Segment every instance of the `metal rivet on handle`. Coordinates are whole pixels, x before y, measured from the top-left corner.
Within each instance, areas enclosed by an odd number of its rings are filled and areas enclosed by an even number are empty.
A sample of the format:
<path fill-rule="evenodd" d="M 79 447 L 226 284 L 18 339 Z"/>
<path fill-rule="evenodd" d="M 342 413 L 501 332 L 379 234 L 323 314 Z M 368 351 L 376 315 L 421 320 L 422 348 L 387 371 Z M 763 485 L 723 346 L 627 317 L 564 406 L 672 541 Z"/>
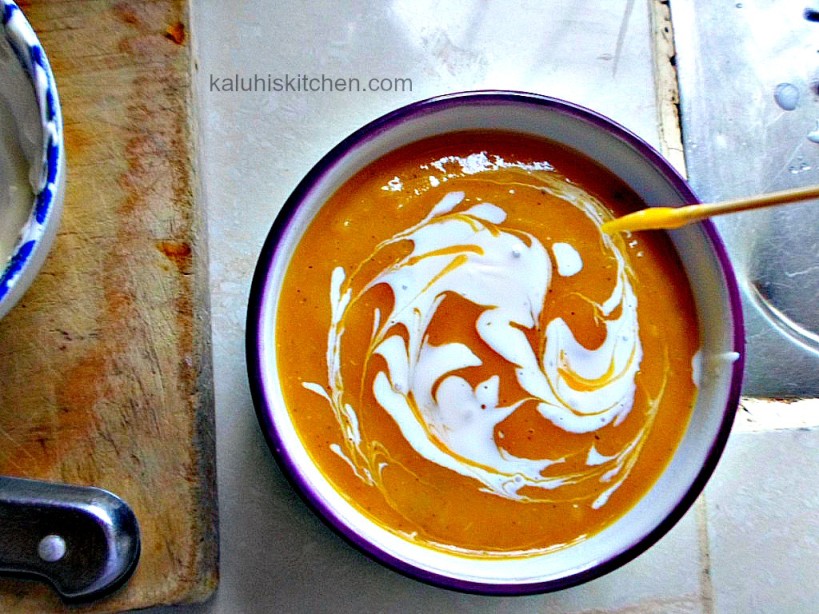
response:
<path fill-rule="evenodd" d="M 40 542 L 38 546 L 38 555 L 43 561 L 50 562 L 56 562 L 63 558 L 66 552 L 66 544 L 64 539 L 60 536 L 51 534 L 44 537 Z"/>

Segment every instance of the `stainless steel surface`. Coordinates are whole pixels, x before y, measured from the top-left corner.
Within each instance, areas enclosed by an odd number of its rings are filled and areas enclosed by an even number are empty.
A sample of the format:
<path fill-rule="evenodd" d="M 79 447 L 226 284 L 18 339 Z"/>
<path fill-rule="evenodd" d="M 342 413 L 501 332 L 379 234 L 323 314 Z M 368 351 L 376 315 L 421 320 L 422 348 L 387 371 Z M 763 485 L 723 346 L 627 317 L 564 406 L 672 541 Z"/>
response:
<path fill-rule="evenodd" d="M 819 183 L 819 24 L 809 19 L 812 2 L 801 0 L 753 0 L 747 1 L 671 0 L 680 85 L 683 138 L 690 182 L 702 200 L 715 201 Z M 748 341 L 745 395 L 767 397 L 819 397 L 819 201 L 801 206 L 773 208 L 714 219 L 725 240 L 742 289 Z"/>
<path fill-rule="evenodd" d="M 119 498 L 102 489 L 48 483 L 17 478 L 0 477 L 0 572 L 40 577 L 49 581 L 64 599 L 75 601 L 96 598 L 119 587 L 129 578 L 136 566 L 140 550 L 140 536 L 137 521 L 131 509 Z"/>

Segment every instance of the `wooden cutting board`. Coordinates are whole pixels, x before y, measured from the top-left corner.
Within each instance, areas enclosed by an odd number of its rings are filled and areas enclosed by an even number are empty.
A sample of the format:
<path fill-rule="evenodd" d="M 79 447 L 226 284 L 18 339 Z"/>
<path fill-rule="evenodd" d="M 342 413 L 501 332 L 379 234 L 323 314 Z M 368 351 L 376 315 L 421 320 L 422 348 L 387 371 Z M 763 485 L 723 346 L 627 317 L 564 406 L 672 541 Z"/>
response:
<path fill-rule="evenodd" d="M 132 506 L 142 527 L 143 546 L 139 565 L 131 581 L 117 593 L 85 608 L 104 612 L 206 599 L 217 585 L 217 537 L 212 390 L 205 235 L 193 163 L 191 93 L 191 54 L 186 0 L 38 0 L 19 3 L 41 39 L 55 74 L 63 108 L 68 166 L 67 192 L 61 230 L 43 270 L 20 304 L 0 323 L 0 473 L 103 487 L 119 495 Z M 66 610 L 49 588 L 32 581 L 0 579 L 0 612 L 45 612 Z"/>

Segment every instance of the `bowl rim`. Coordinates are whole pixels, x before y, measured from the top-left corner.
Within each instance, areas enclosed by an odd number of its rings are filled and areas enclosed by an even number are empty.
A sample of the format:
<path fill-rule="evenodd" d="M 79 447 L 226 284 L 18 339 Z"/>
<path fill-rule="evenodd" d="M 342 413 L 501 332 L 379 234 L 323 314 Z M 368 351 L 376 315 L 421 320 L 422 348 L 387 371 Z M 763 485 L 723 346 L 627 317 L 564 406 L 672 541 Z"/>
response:
<path fill-rule="evenodd" d="M 580 119 L 618 139 L 637 151 L 665 178 L 687 203 L 700 203 L 689 185 L 670 163 L 648 143 L 625 127 L 598 112 L 574 103 L 546 95 L 510 90 L 469 90 L 442 95 L 410 103 L 369 122 L 338 143 L 313 166 L 288 197 L 274 221 L 262 247 L 252 279 L 247 313 L 245 346 L 250 389 L 256 414 L 266 441 L 283 474 L 309 508 L 340 537 L 373 560 L 404 575 L 441 588 L 482 595 L 530 595 L 565 589 L 602 576 L 620 567 L 644 552 L 668 532 L 690 508 L 709 480 L 726 445 L 739 402 L 744 368 L 744 325 L 738 285 L 724 245 L 713 223 L 707 220 L 702 225 L 706 238 L 712 246 L 724 280 L 733 321 L 733 351 L 740 355 L 732 366 L 726 406 L 703 463 L 695 478 L 667 516 L 649 532 L 620 552 L 602 557 L 589 567 L 554 579 L 524 583 L 492 583 L 455 578 L 421 568 L 386 552 L 365 537 L 356 533 L 317 497 L 280 439 L 264 384 L 263 368 L 262 334 L 267 278 L 276 257 L 277 247 L 294 214 L 315 184 L 352 150 L 380 134 L 409 119 L 461 105 L 489 105 L 506 104 L 543 108 Z"/>
<path fill-rule="evenodd" d="M 0 317 L 10 310 L 26 291 L 28 284 L 21 280 L 30 270 L 32 279 L 41 265 L 55 233 L 61 211 L 64 186 L 65 164 L 62 115 L 56 84 L 48 58 L 36 34 L 20 8 L 11 0 L 2 0 L 0 23 L 3 35 L 14 52 L 33 87 L 43 134 L 43 140 L 41 152 L 42 166 L 34 195 L 32 210 L 8 262 L 0 264 Z"/>

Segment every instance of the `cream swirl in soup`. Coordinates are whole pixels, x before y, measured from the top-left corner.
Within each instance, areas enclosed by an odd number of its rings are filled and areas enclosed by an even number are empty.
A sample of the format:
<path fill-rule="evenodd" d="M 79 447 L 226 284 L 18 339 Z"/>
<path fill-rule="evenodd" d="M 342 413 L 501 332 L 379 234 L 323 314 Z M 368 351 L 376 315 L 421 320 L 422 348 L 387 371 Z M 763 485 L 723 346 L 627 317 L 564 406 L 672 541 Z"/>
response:
<path fill-rule="evenodd" d="M 277 307 L 276 338 L 278 376 L 290 418 L 309 455 L 328 482 L 360 512 L 401 537 L 429 547 L 479 557 L 529 556 L 580 541 L 612 524 L 647 493 L 669 461 L 685 429 L 697 393 L 692 360 L 698 347 L 698 331 L 690 288 L 673 247 L 661 232 L 610 237 L 599 230 L 603 221 L 641 206 L 630 188 L 579 154 L 545 141 L 511 133 L 464 132 L 419 141 L 379 159 L 345 182 L 315 215 L 290 256 Z"/>
<path fill-rule="evenodd" d="M 376 374 L 372 389 L 379 404 L 392 418 L 414 450 L 425 459 L 472 479 L 485 491 L 514 500 L 531 498 L 521 492 L 524 487 L 552 490 L 593 478 L 598 482 L 593 507 L 601 506 L 626 477 L 644 430 L 614 454 L 602 455 L 592 446 L 587 450 L 586 471 L 553 472 L 546 477 L 544 470 L 565 460 L 559 457 L 525 458 L 509 453 L 496 427 L 526 402 L 534 402 L 541 416 L 568 433 L 588 433 L 622 421 L 634 406 L 635 380 L 642 356 L 637 317 L 637 303 L 624 258 L 610 238 L 601 232 L 600 239 L 616 264 L 616 282 L 607 300 L 593 305 L 605 328 L 605 340 L 596 348 L 587 348 L 578 342 L 569 325 L 560 317 L 547 322 L 535 347 L 524 331 L 536 329 L 555 269 L 575 272 L 582 255 L 564 242 L 551 247 L 562 259 L 553 265 L 547 249 L 534 235 L 505 225 L 507 215 L 501 207 L 485 202 L 461 209 L 465 193 L 451 191 L 418 224 L 382 242 L 377 251 L 403 241 L 413 244 L 410 253 L 364 282 L 355 295 L 344 268 L 334 269 L 329 291 L 333 317 L 328 336 L 327 366 L 330 394 L 317 382 L 304 385 L 328 399 L 347 435 L 343 448 L 336 448 L 363 479 L 376 483 L 374 464 L 356 426 L 360 423 L 355 404 L 346 395 L 342 341 L 349 312 L 357 308 L 360 296 L 381 283 L 389 287 L 395 300 L 389 313 L 374 309 L 364 371 L 374 356 L 383 357 L 386 366 Z M 482 364 L 476 352 L 460 341 L 432 344 L 427 333 L 441 302 L 449 294 L 456 294 L 483 310 L 474 325 L 480 339 L 509 365 L 524 395 L 507 404 L 498 403 L 499 373 L 473 385 L 461 374 L 464 369 Z M 583 211 L 599 227 L 605 214 L 591 197 L 575 186 L 561 185 L 561 195 Z"/>

